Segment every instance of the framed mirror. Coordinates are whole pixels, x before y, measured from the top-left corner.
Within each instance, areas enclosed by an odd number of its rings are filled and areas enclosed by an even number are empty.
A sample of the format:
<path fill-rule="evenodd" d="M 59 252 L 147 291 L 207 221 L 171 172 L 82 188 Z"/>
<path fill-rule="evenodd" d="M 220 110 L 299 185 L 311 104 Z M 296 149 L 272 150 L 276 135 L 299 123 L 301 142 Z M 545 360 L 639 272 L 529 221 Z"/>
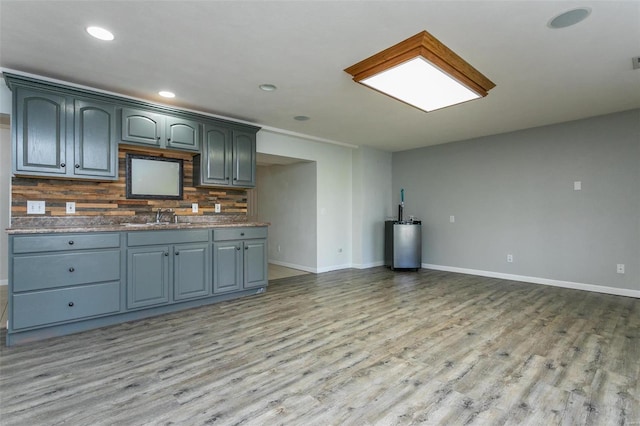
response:
<path fill-rule="evenodd" d="M 183 199 L 183 160 L 162 157 L 141 155 L 126 153 L 126 199 Z"/>

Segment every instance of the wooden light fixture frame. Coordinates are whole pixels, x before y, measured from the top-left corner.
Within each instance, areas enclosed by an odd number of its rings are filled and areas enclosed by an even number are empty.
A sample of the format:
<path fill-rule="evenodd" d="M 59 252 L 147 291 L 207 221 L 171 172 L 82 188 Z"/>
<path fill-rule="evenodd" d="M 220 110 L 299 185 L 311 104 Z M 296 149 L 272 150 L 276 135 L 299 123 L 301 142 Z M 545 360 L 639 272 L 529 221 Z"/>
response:
<path fill-rule="evenodd" d="M 421 56 L 482 97 L 487 96 L 489 90 L 493 88 L 495 84 L 427 31 L 423 31 L 407 39 L 343 70 L 353 76 L 353 80 L 362 84 L 361 80 L 365 79 L 417 57 Z"/>

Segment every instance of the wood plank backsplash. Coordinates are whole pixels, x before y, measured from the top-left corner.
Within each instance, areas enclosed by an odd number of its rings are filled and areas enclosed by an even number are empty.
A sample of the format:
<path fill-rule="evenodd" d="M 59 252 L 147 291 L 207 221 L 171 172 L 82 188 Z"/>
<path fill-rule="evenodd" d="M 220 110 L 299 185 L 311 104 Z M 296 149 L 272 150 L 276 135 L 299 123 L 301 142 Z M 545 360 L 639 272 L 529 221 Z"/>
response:
<path fill-rule="evenodd" d="M 187 153 L 129 146 L 119 146 L 119 180 L 109 182 L 96 182 L 90 181 L 16 177 L 12 178 L 12 200 L 11 211 L 13 217 L 26 216 L 27 200 L 42 200 L 46 202 L 45 216 L 66 216 L 66 202 L 76 202 L 76 216 L 96 216 L 100 215 L 121 216 L 148 215 L 158 208 L 173 208 L 178 215 L 216 215 L 214 204 L 221 204 L 221 214 L 247 214 L 247 191 L 243 189 L 193 187 L 193 154 Z M 160 200 L 126 199 L 125 166 L 125 156 L 127 152 L 183 159 L 184 178 L 183 200 Z M 199 213 L 192 213 L 192 203 L 199 203 Z"/>

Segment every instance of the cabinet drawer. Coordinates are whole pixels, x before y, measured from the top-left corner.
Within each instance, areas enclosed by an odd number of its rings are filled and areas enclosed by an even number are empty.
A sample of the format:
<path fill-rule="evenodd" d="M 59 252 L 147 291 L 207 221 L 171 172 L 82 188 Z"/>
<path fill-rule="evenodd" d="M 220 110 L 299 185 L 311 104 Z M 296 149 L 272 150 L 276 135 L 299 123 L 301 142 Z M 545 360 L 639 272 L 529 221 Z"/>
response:
<path fill-rule="evenodd" d="M 14 295 L 13 300 L 13 329 L 33 327 L 94 316 L 118 312 L 120 308 L 120 282 L 111 282 L 71 288 L 50 290 Z"/>
<path fill-rule="evenodd" d="M 267 238 L 267 227 L 248 227 L 246 228 L 235 228 L 213 229 L 213 235 L 214 241 L 236 240 L 247 239 L 258 239 Z"/>
<path fill-rule="evenodd" d="M 22 236 L 15 236 L 13 240 L 13 253 L 30 253 L 35 252 L 58 251 L 107 248 L 120 248 L 120 235 L 117 233 L 96 233 L 94 234 L 73 234 Z"/>
<path fill-rule="evenodd" d="M 74 285 L 110 281 L 116 281 L 120 279 L 120 250 L 109 250 L 107 251 L 99 251 L 50 254 L 27 256 L 17 256 L 13 258 L 13 291 L 18 292 L 36 290 L 41 290 Z"/>
<path fill-rule="evenodd" d="M 158 230 L 131 232 L 128 233 L 128 246 L 160 245 L 196 242 L 208 242 L 208 232 L 205 228 L 200 230 Z"/>

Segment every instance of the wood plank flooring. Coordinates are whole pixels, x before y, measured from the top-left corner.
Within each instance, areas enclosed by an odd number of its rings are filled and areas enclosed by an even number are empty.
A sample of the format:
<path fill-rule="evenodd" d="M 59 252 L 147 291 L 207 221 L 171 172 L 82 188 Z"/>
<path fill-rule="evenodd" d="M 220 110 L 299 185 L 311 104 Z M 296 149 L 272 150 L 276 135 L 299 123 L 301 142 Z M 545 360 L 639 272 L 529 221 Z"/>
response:
<path fill-rule="evenodd" d="M 636 299 L 437 271 L 393 272 L 381 267 L 301 276 L 272 281 L 265 294 L 16 347 L 0 349 L 0 409 L 2 425 L 320 425 L 504 425 L 640 425 L 640 300 Z"/>

